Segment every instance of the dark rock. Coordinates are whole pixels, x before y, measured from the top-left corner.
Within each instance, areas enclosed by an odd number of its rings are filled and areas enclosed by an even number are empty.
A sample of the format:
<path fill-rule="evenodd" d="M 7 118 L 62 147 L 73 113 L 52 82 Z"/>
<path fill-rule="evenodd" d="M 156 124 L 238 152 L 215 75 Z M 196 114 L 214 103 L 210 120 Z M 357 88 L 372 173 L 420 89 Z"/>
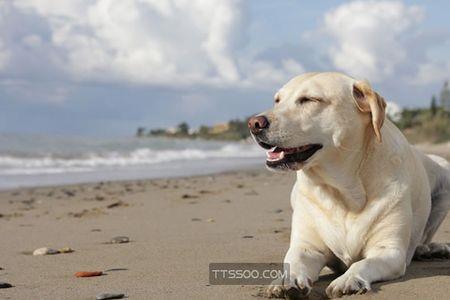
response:
<path fill-rule="evenodd" d="M 280 213 L 284 211 L 281 209 L 277 209 L 273 212 L 276 213 Z"/>
<path fill-rule="evenodd" d="M 5 282 L 0 282 L 0 289 L 9 288 L 14 287 L 10 284 Z"/>
<path fill-rule="evenodd" d="M 189 194 L 183 194 L 182 197 L 182 199 L 189 199 L 198 198 L 198 196 Z"/>
<path fill-rule="evenodd" d="M 255 237 L 251 235 L 246 235 L 241 238 L 243 238 L 247 239 Z"/>
<path fill-rule="evenodd" d="M 125 297 L 126 296 L 122 293 L 101 293 L 96 296 L 96 300 L 100 300 L 117 299 L 121 299 Z"/>
<path fill-rule="evenodd" d="M 63 193 L 67 194 L 65 195 L 69 197 L 74 197 L 76 193 L 74 192 L 76 191 L 68 190 L 63 190 Z"/>
<path fill-rule="evenodd" d="M 103 273 L 109 272 L 122 271 L 126 271 L 129 269 L 125 268 L 111 268 L 113 269 L 108 269 L 102 272 L 105 272 Z"/>
<path fill-rule="evenodd" d="M 128 206 L 128 204 L 121 200 L 118 201 L 113 203 L 112 203 L 108 205 L 107 206 L 108 209 L 124 206 Z"/>

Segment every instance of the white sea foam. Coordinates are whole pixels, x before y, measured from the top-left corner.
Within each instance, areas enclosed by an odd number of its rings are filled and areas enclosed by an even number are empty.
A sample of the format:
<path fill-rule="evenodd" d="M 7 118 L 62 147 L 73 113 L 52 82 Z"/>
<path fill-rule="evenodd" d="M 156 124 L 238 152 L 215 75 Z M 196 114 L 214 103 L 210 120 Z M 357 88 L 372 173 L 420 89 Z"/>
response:
<path fill-rule="evenodd" d="M 139 148 L 126 152 L 109 151 L 102 153 L 90 153 L 71 158 L 63 158 L 52 155 L 43 155 L 36 157 L 21 157 L 10 155 L 0 155 L 0 175 L 23 175 L 54 174 L 72 172 L 86 172 L 109 169 L 119 169 L 124 167 L 141 166 L 178 161 L 205 160 L 217 158 L 240 158 L 263 157 L 263 151 L 255 145 L 239 144 L 227 144 L 215 149 L 198 149 L 194 148 L 180 149 L 166 149 L 156 150 L 149 148 Z"/>

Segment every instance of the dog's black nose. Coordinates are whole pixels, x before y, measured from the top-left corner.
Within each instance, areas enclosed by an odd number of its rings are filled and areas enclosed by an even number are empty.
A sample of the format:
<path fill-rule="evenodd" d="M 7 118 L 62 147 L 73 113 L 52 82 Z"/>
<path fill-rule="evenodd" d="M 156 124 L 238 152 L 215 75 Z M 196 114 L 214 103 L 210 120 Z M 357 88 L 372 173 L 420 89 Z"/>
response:
<path fill-rule="evenodd" d="M 268 128 L 270 124 L 268 120 L 265 116 L 254 116 L 250 118 L 248 122 L 248 126 L 250 130 L 253 134 L 257 134 L 263 130 L 264 129 Z"/>

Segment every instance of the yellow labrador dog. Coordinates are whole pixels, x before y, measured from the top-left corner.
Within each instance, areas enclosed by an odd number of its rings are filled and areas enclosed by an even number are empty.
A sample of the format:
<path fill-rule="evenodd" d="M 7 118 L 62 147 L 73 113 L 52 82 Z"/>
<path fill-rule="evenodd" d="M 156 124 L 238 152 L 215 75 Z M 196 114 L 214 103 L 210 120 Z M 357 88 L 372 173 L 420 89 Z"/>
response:
<path fill-rule="evenodd" d="M 260 146 L 268 150 L 267 167 L 274 170 L 297 170 L 297 180 L 291 193 L 291 205 L 293 210 L 290 246 L 283 262 L 290 264 L 290 281 L 271 285 L 267 291 L 269 297 L 295 298 L 308 295 L 321 270 L 326 266 L 343 274 L 333 280 L 326 290 L 327 295 L 332 298 L 355 293 L 363 293 L 370 290 L 372 282 L 390 280 L 402 276 L 413 257 L 449 257 L 450 249 L 446 244 L 431 243 L 432 237 L 445 217 L 450 206 L 450 166 L 445 159 L 436 156 L 423 154 L 410 145 L 394 124 L 385 118 L 385 100 L 373 90 L 367 81 L 359 81 L 340 73 L 307 73 L 292 79 L 275 94 L 274 108 L 249 119 L 249 126 L 253 136 Z"/>

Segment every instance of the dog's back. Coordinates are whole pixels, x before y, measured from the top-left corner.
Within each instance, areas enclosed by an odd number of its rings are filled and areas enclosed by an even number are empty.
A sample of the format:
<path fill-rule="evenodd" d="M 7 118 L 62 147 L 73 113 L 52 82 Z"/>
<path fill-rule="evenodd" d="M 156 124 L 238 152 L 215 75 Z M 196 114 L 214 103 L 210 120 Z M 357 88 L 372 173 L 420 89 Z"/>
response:
<path fill-rule="evenodd" d="M 431 242 L 433 236 L 447 214 L 447 213 L 450 208 L 450 163 L 445 159 L 439 156 L 431 154 L 427 155 L 421 154 L 422 161 L 428 176 L 431 193 L 431 210 L 426 227 L 424 231 L 422 242 L 423 244 L 427 244 Z"/>

